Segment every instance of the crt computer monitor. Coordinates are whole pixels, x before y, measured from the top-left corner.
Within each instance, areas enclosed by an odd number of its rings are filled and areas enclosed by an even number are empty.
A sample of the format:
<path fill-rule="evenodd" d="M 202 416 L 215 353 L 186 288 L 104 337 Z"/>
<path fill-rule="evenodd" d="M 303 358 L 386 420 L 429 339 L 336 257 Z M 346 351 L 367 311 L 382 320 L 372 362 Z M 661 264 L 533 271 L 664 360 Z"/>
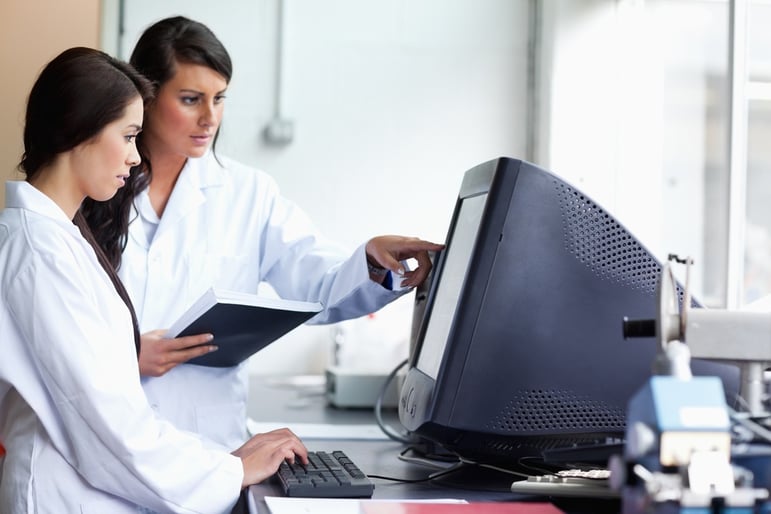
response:
<path fill-rule="evenodd" d="M 561 178 L 528 162 L 501 157 L 465 172 L 444 249 L 436 258 L 420 322 L 414 333 L 413 350 L 398 402 L 400 422 L 411 432 L 469 460 L 482 461 L 515 459 L 524 456 L 542 456 L 545 451 L 619 440 L 624 436 L 626 403 L 650 376 L 657 344 L 654 337 L 624 340 L 622 328 L 623 318 L 656 319 L 656 288 L 663 266 L 608 212 Z M 694 373 L 722 376 L 729 398 L 738 390 L 738 371 L 731 365 L 693 361 Z"/>

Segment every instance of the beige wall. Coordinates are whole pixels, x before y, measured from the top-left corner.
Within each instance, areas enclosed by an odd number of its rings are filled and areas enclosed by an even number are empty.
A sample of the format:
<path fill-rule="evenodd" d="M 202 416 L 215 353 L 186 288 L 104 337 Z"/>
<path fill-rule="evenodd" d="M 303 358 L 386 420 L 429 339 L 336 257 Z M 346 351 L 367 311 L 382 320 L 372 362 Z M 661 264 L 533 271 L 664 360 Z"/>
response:
<path fill-rule="evenodd" d="M 4 184 L 7 179 L 23 177 L 16 169 L 22 153 L 22 134 L 26 97 L 38 73 L 46 63 L 64 49 L 73 46 L 99 47 L 100 0 L 1 0 L 0 5 L 0 61 L 3 71 L 0 88 L 0 206 L 4 206 L 5 190 Z"/>

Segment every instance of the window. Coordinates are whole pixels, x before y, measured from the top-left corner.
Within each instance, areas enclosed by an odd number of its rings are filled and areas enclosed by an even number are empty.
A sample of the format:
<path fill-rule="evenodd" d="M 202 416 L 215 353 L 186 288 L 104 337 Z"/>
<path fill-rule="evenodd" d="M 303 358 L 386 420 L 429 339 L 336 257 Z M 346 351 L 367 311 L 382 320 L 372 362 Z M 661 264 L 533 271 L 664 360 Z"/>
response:
<path fill-rule="evenodd" d="M 538 78 L 534 87 L 537 139 L 531 159 L 569 180 L 614 214 L 662 261 L 672 252 L 695 259 L 691 275 L 692 293 L 706 306 L 732 308 L 771 293 L 771 121 L 771 4 L 770 0 L 577 0 L 570 2 L 537 2 Z M 679 266 L 674 268 L 679 281 L 685 281 L 685 269 Z"/>

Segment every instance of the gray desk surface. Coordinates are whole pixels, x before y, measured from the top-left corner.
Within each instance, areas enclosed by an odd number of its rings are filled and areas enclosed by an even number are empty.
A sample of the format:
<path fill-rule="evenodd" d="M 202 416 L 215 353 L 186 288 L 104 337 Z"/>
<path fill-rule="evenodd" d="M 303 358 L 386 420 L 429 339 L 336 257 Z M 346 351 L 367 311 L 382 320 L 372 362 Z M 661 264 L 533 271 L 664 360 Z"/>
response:
<path fill-rule="evenodd" d="M 310 381 L 310 385 L 300 385 L 290 379 L 257 379 L 251 383 L 249 417 L 259 422 L 279 422 L 292 429 L 292 423 L 375 424 L 374 410 L 370 409 L 341 409 L 328 406 L 323 393 L 323 385 Z M 472 477 L 454 473 L 443 479 L 414 483 L 406 483 L 373 478 L 375 485 L 373 499 L 411 498 L 418 499 L 460 498 L 472 501 L 522 501 L 528 498 L 510 492 L 506 488 L 507 483 L 501 482 L 501 474 L 495 474 L 495 479 L 477 471 Z M 411 480 L 425 479 L 437 469 L 412 462 L 401 460 L 398 455 L 407 448 L 406 444 L 391 440 L 312 439 L 304 438 L 304 442 L 310 451 L 326 451 L 343 450 L 366 474 Z M 281 490 L 274 484 L 267 482 L 249 487 L 250 503 L 252 508 L 261 514 L 269 512 L 264 501 L 264 496 L 282 496 Z M 614 512 L 617 507 L 610 506 L 610 510 L 600 509 L 595 504 L 589 507 L 579 505 L 564 509 L 570 512 Z M 383 412 L 387 422 L 397 423 L 398 416 L 394 408 Z M 309 382 L 301 379 L 300 384 Z"/>

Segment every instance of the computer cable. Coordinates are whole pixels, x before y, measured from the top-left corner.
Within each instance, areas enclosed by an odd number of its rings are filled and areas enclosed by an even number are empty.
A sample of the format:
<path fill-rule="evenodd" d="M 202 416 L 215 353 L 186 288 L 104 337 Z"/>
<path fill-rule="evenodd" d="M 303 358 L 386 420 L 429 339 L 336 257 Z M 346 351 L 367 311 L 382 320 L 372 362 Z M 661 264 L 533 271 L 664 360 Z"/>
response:
<path fill-rule="evenodd" d="M 407 444 L 415 443 L 410 437 L 408 433 L 399 433 L 393 428 L 387 425 L 384 420 L 382 414 L 382 408 L 383 400 L 391 384 L 400 370 L 408 363 L 408 359 L 405 359 L 394 368 L 389 374 L 383 384 L 377 398 L 374 410 L 377 423 L 380 428 L 390 439 Z"/>
<path fill-rule="evenodd" d="M 461 463 L 471 466 L 476 466 L 482 468 L 489 469 L 503 473 L 513 475 L 518 477 L 525 478 L 532 476 L 525 473 L 518 472 L 513 470 L 490 464 L 477 462 L 464 459 L 461 458 Z"/>
<path fill-rule="evenodd" d="M 443 476 L 456 472 L 466 465 L 461 462 L 457 462 L 457 463 L 447 468 L 434 472 L 423 478 L 415 479 L 409 479 L 367 474 L 368 478 L 373 479 L 378 479 L 398 482 L 403 483 L 418 483 L 431 481 Z"/>
<path fill-rule="evenodd" d="M 527 478 L 533 474 L 527 473 L 491 464 L 478 462 L 460 457 L 460 462 L 470 466 L 474 466 L 512 475 L 523 478 Z M 538 470 L 543 474 L 551 473 L 550 471 L 544 470 Z M 525 466 L 520 459 L 519 464 Z M 531 468 L 535 470 L 539 468 Z"/>
<path fill-rule="evenodd" d="M 435 446 L 428 441 L 420 439 L 406 431 L 402 433 L 398 432 L 392 427 L 386 424 L 383 418 L 382 411 L 383 400 L 391 384 L 400 370 L 408 363 L 408 359 L 405 359 L 396 366 L 387 377 L 378 395 L 374 409 L 377 423 L 379 427 L 390 439 L 409 445 L 408 447 L 399 454 L 399 459 L 408 462 L 412 462 L 430 466 L 437 467 L 444 470 L 447 466 L 443 466 L 439 463 L 449 463 L 454 464 L 460 462 L 455 454 L 445 452 L 439 453 L 430 450 Z M 412 451 L 423 457 L 406 457 L 407 451 Z"/>
<path fill-rule="evenodd" d="M 410 445 L 399 453 L 398 458 L 401 461 L 425 466 L 440 470 L 448 469 L 448 464 L 453 465 L 458 463 L 459 459 L 453 454 L 430 454 L 423 450 L 420 450 L 413 445 Z M 408 456 L 407 452 L 413 452 L 419 456 Z"/>
<path fill-rule="evenodd" d="M 429 465 L 438 469 L 425 477 L 417 479 L 411 479 L 370 474 L 366 475 L 371 479 L 377 479 L 405 483 L 418 483 L 434 481 L 439 485 L 451 488 L 456 488 L 460 487 L 467 490 L 492 491 L 498 492 L 510 490 L 511 479 L 501 481 L 503 477 L 515 476 L 519 479 L 525 479 L 531 476 L 530 474 L 488 464 L 479 463 L 466 459 L 461 459 L 456 457 L 455 462 L 448 466 L 440 466 L 436 463 L 427 462 L 423 459 L 417 460 L 403 459 L 409 462 L 414 461 L 424 465 Z M 493 473 L 498 477 L 494 481 L 490 480 L 491 475 L 485 475 L 481 480 L 477 478 L 472 481 L 467 481 L 469 477 L 479 477 L 478 473 L 486 470 Z M 444 480 L 457 474 L 465 477 L 456 482 L 448 482 Z M 406 449 L 400 454 L 401 458 L 410 449 Z M 470 471 L 473 475 L 462 475 Z M 500 482 L 498 486 L 490 485 Z"/>

